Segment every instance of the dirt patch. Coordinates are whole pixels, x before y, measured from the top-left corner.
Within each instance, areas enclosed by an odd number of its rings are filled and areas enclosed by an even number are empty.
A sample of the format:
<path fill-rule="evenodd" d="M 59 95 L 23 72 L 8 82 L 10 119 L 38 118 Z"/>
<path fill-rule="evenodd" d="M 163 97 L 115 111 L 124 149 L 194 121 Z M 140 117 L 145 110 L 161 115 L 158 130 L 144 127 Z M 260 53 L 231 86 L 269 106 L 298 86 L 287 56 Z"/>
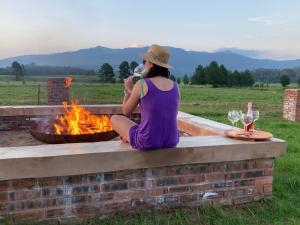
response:
<path fill-rule="evenodd" d="M 27 146 L 38 145 L 45 144 L 37 140 L 33 137 L 32 136 L 28 130 L 20 130 L 18 131 L 0 131 L 0 147 L 10 147 Z"/>

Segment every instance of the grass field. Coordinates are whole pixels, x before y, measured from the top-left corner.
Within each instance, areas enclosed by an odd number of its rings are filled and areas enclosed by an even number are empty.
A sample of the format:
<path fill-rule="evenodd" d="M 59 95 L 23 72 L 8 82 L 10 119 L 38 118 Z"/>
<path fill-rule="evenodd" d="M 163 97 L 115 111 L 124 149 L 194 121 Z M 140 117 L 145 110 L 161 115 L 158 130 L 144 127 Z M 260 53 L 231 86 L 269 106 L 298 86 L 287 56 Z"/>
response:
<path fill-rule="evenodd" d="M 207 224 L 227 225 L 240 224 L 238 225 L 255 224 L 259 225 L 282 224 L 295 225 L 300 223 L 300 123 L 282 120 L 283 100 L 284 90 L 280 87 L 276 85 L 269 87 L 262 91 L 255 89 L 239 89 L 235 88 L 229 89 L 222 88 L 216 89 L 197 86 L 181 86 L 181 102 L 180 109 L 189 113 L 221 122 L 228 123 L 227 116 L 228 110 L 237 109 L 246 110 L 247 101 L 253 101 L 255 109 L 259 109 L 261 113 L 261 118 L 257 123 L 257 127 L 263 130 L 270 131 L 277 137 L 288 141 L 287 154 L 284 158 L 280 158 L 276 159 L 273 192 L 273 201 L 259 202 L 235 207 L 187 209 L 179 209 L 166 214 L 160 214 L 156 213 L 148 214 L 141 214 L 130 217 L 117 216 L 114 218 L 101 221 L 101 223 L 96 219 L 85 221 L 79 224 L 137 224 L 141 225 L 146 224 L 152 225 L 165 224 L 177 224 L 181 225 L 194 224 L 198 224 L 209 225 Z M 123 93 L 123 89 L 121 85 L 107 85 L 80 83 L 75 82 L 70 88 L 72 98 L 79 99 L 80 104 L 93 104 L 120 103 Z M 0 105 L 20 105 L 37 104 L 37 88 L 38 82 L 27 82 L 25 86 L 14 82 L 0 81 Z M 41 104 L 46 103 L 46 87 L 44 82 L 41 82 Z"/>

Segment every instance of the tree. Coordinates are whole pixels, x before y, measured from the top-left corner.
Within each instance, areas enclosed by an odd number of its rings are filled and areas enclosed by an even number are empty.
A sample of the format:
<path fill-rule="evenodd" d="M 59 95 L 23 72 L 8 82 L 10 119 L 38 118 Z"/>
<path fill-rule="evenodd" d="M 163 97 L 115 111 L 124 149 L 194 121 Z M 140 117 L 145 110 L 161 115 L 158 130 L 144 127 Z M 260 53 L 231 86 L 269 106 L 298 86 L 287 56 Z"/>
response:
<path fill-rule="evenodd" d="M 114 79 L 115 74 L 114 73 L 113 69 L 111 65 L 107 63 L 104 63 L 99 70 L 98 73 L 100 80 L 100 82 L 107 83 L 112 83 Z"/>
<path fill-rule="evenodd" d="M 219 69 L 220 69 L 220 80 L 219 84 L 222 86 L 227 86 L 228 76 L 228 71 L 223 64 L 222 64 Z"/>
<path fill-rule="evenodd" d="M 181 78 L 179 77 L 177 77 L 176 81 L 179 86 L 181 83 Z"/>
<path fill-rule="evenodd" d="M 290 84 L 290 77 L 286 74 L 282 75 L 280 78 L 280 82 L 283 87 L 285 87 Z"/>
<path fill-rule="evenodd" d="M 20 65 L 17 61 L 14 61 L 11 66 L 11 70 L 13 75 L 15 75 L 16 82 L 17 81 L 21 81 L 21 79 L 24 83 L 24 79 L 25 69 L 24 65 Z"/>
<path fill-rule="evenodd" d="M 127 61 L 123 61 L 119 66 L 119 80 L 122 84 L 124 80 L 124 79 L 129 77 L 130 75 L 130 70 L 129 63 Z"/>
<path fill-rule="evenodd" d="M 243 76 L 243 85 L 246 87 L 252 87 L 255 82 L 253 77 L 249 70 L 246 70 L 243 74 L 244 78 Z"/>
<path fill-rule="evenodd" d="M 207 80 L 204 69 L 202 65 L 198 65 L 196 68 L 194 73 L 192 77 L 191 78 L 191 84 L 207 84 Z"/>
<path fill-rule="evenodd" d="M 213 61 L 212 61 L 206 69 L 206 75 L 208 80 L 208 84 L 211 84 L 213 87 L 214 88 L 218 87 L 222 82 L 221 71 L 217 62 Z"/>
<path fill-rule="evenodd" d="M 171 73 L 170 78 L 171 80 L 176 81 L 176 77 L 172 74 Z"/>
<path fill-rule="evenodd" d="M 300 78 L 298 78 L 297 81 L 298 86 L 300 87 Z"/>
<path fill-rule="evenodd" d="M 130 70 L 132 75 L 134 73 L 134 69 L 138 66 L 138 63 L 136 61 L 132 61 L 130 64 Z"/>
<path fill-rule="evenodd" d="M 185 74 L 182 81 L 183 81 L 184 86 L 185 85 L 189 84 L 189 77 Z"/>
<path fill-rule="evenodd" d="M 241 77 L 240 73 L 236 70 L 232 73 L 232 86 L 240 86 L 241 83 L 240 78 Z"/>

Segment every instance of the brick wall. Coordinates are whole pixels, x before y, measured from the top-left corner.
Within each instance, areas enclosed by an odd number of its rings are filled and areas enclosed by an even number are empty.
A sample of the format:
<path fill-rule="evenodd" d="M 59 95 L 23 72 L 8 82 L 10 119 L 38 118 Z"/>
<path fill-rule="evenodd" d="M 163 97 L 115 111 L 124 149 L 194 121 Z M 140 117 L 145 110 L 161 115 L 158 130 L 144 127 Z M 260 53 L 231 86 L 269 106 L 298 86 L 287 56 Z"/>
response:
<path fill-rule="evenodd" d="M 300 89 L 287 89 L 285 90 L 284 105 L 283 118 L 288 120 L 295 121 L 300 121 Z"/>
<path fill-rule="evenodd" d="M 131 170 L 72 176 L 0 181 L 0 214 L 5 215 L 15 221 L 35 220 L 34 221 L 75 219 L 91 217 L 98 215 L 102 217 L 111 216 L 118 212 L 126 214 L 144 210 L 150 210 L 154 208 L 160 210 L 177 207 L 211 205 L 211 206 L 240 204 L 265 199 L 270 199 L 272 195 L 272 188 L 274 159 L 256 159 L 243 161 L 199 164 Z"/>
<path fill-rule="evenodd" d="M 22 130 L 26 130 L 30 129 L 33 122 L 40 119 L 45 118 L 47 118 L 47 116 L 39 116 L 35 115 L 37 116 L 0 116 L 0 131 Z M 131 115 L 130 118 L 131 119 L 137 123 L 141 122 L 140 121 L 140 114 L 136 113 Z M 51 116 L 54 117 L 56 116 Z"/>
<path fill-rule="evenodd" d="M 48 78 L 47 82 L 48 100 L 48 104 L 51 105 L 60 105 L 65 101 L 69 103 L 69 88 L 65 88 L 66 82 L 65 78 L 61 78 L 59 77 L 57 78 Z"/>
<path fill-rule="evenodd" d="M 32 121 L 30 116 L 9 116 L 1 117 L 0 115 L 0 131 L 20 130 L 28 129 L 31 127 Z"/>

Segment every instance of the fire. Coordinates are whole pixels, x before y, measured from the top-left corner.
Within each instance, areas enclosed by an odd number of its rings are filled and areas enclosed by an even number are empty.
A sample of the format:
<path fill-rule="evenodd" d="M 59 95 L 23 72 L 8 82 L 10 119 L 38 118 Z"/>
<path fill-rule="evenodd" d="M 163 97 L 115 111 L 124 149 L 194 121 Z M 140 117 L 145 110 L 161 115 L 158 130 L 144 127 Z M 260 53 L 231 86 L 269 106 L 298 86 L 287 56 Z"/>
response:
<path fill-rule="evenodd" d="M 72 79 L 72 76 L 67 76 L 65 79 L 65 88 L 67 88 L 71 85 L 73 77 Z"/>
<path fill-rule="evenodd" d="M 58 122 L 54 124 L 55 134 L 65 134 L 72 135 L 87 134 L 91 134 L 109 131 L 113 131 L 108 115 L 97 116 L 93 115 L 93 114 L 77 104 L 76 100 L 72 102 L 72 106 L 69 110 L 67 102 L 63 102 L 63 106 L 64 108 L 65 114 L 56 118 Z"/>

